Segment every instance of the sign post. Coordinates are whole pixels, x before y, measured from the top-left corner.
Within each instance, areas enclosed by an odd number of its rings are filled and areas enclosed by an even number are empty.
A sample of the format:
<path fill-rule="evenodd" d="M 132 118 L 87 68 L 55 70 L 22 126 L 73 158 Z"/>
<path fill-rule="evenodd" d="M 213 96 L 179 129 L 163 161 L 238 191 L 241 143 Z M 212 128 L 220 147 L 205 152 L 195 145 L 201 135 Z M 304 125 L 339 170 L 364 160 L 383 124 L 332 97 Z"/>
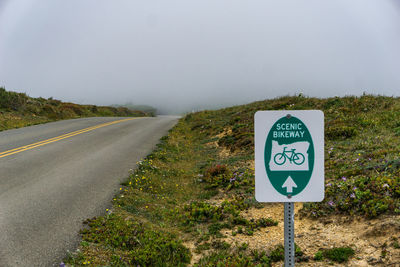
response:
<path fill-rule="evenodd" d="M 294 231 L 294 203 L 292 202 L 288 202 L 284 203 L 284 239 L 285 261 L 285 267 L 289 267 L 294 266 L 295 260 L 295 252 Z"/>
<path fill-rule="evenodd" d="M 255 115 L 255 197 L 258 202 L 284 202 L 284 236 L 285 258 L 285 267 L 294 266 L 295 260 L 294 225 L 294 202 L 318 202 L 323 200 L 324 196 L 324 114 L 318 110 L 290 110 L 286 111 L 258 111 Z"/>

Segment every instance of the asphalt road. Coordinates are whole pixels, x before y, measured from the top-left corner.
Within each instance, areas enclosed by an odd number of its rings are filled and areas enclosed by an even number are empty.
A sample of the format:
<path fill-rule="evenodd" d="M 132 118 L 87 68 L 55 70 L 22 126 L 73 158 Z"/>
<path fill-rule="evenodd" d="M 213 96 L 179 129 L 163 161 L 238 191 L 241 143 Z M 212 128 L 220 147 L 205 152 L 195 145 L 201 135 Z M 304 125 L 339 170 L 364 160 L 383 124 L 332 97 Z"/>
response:
<path fill-rule="evenodd" d="M 137 118 L 129 120 L 125 118 L 89 118 L 61 121 L 0 132 L 0 266 L 49 266 L 58 265 L 65 256 L 68 250 L 73 251 L 79 243 L 79 232 L 85 219 L 105 213 L 105 209 L 110 207 L 114 194 L 119 191 L 119 184 L 128 176 L 130 169 L 135 168 L 136 162 L 152 151 L 158 141 L 177 122 L 177 117 L 166 116 L 153 118 Z"/>

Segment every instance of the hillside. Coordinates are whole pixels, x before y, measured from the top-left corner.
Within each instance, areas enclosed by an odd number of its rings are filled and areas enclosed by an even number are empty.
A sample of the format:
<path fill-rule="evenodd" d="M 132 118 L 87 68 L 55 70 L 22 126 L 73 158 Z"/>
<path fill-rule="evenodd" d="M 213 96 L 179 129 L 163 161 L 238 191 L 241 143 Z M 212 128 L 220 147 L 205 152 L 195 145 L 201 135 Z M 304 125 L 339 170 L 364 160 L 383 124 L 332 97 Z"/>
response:
<path fill-rule="evenodd" d="M 103 116 L 119 116 L 123 117 L 128 116 L 149 116 L 146 112 L 133 110 L 123 107 L 96 106 L 94 105 L 80 105 L 72 103 L 67 103 L 57 100 L 51 98 L 47 99 L 41 98 L 33 98 L 28 96 L 24 93 L 6 91 L 5 88 L 0 87 L 0 131 L 15 128 L 64 119 L 68 119 L 84 117 Z"/>
<path fill-rule="evenodd" d="M 325 200 L 320 203 L 296 203 L 296 253 L 299 266 L 371 266 L 396 266 L 400 261 L 400 99 L 380 96 L 369 96 L 320 99 L 300 96 L 290 96 L 212 111 L 205 111 L 189 114 L 180 120 L 151 155 L 139 163 L 138 167 L 120 189 L 120 193 L 113 199 L 113 210 L 106 210 L 106 215 L 85 221 L 88 226 L 82 233 L 83 240 L 78 252 L 70 255 L 65 261 L 71 265 L 176 266 L 281 266 L 283 257 L 283 204 L 258 204 L 254 198 L 254 150 L 253 115 L 258 110 L 278 110 L 319 109 L 325 112 L 325 168 L 326 185 Z"/>
<path fill-rule="evenodd" d="M 157 113 L 157 109 L 151 106 L 147 105 L 137 105 L 130 102 L 127 103 L 122 105 L 120 105 L 116 104 L 111 106 L 116 107 L 124 107 L 132 110 L 136 110 L 144 112 L 151 115 L 151 116 L 155 116 Z"/>

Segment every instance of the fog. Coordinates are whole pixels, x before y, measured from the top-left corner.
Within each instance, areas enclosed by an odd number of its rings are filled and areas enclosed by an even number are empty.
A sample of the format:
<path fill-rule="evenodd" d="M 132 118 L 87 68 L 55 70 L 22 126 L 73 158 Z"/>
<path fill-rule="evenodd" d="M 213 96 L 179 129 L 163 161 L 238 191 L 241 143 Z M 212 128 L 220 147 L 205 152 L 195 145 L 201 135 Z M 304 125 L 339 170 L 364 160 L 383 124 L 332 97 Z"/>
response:
<path fill-rule="evenodd" d="M 223 0 L 167 0 L 140 1 L 128 0 L 39 0 L 0 0 L 0 85 L 9 90 L 24 92 L 32 96 L 52 97 L 65 101 L 96 104 L 122 104 L 126 102 L 151 105 L 163 112 L 173 113 L 226 106 L 285 95 L 302 94 L 309 96 L 325 97 L 367 93 L 400 96 L 400 3 L 394 0 L 347 0 L 327 1 L 313 0 L 277 1 L 255 0 L 251 1 Z"/>

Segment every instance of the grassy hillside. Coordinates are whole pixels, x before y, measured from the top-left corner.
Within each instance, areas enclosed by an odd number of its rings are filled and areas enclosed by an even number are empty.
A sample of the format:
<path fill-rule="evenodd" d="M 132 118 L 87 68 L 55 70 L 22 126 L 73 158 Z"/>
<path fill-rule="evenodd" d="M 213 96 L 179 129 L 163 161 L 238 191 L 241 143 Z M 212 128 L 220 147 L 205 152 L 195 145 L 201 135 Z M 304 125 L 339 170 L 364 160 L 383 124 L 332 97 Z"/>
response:
<path fill-rule="evenodd" d="M 151 155 L 139 163 L 137 168 L 120 188 L 120 193 L 113 199 L 113 210 L 106 210 L 106 215 L 86 221 L 87 227 L 82 232 L 83 240 L 78 252 L 70 255 L 66 261 L 71 265 L 158 266 L 281 266 L 283 258 L 283 204 L 258 204 L 254 198 L 254 148 L 253 117 L 256 110 L 303 109 L 319 109 L 325 112 L 325 144 L 326 198 L 322 203 L 296 203 L 296 253 L 299 266 L 361 266 L 376 265 L 385 266 L 399 264 L 400 258 L 400 98 L 365 95 L 361 97 L 352 97 L 321 99 L 302 97 L 285 97 L 212 111 L 206 111 L 190 114 L 180 120 Z"/>
<path fill-rule="evenodd" d="M 147 113 L 122 107 L 115 108 L 115 107 L 89 105 L 80 105 L 72 103 L 66 103 L 51 98 L 47 99 L 41 98 L 32 98 L 23 93 L 7 91 L 4 88 L 0 87 L 0 131 L 3 130 L 27 126 L 57 120 L 83 117 L 102 116 L 147 116 Z"/>

